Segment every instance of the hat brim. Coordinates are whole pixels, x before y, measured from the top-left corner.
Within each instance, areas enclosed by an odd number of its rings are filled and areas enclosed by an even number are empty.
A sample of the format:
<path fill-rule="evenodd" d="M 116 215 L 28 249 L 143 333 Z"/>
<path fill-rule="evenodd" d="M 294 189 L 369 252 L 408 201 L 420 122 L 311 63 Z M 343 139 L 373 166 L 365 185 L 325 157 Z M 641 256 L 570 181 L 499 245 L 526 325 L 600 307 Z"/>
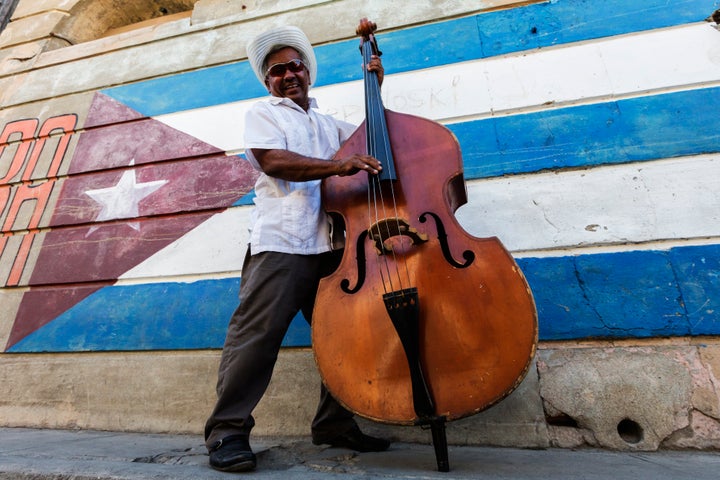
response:
<path fill-rule="evenodd" d="M 248 59 L 254 72 L 261 84 L 265 85 L 265 73 L 263 70 L 263 64 L 267 56 L 272 52 L 283 47 L 290 47 L 296 50 L 307 67 L 310 75 L 310 79 L 314 84 L 317 80 L 317 64 L 313 48 L 309 40 L 302 30 L 294 26 L 284 26 L 269 30 L 259 35 L 252 40 L 247 48 Z"/>

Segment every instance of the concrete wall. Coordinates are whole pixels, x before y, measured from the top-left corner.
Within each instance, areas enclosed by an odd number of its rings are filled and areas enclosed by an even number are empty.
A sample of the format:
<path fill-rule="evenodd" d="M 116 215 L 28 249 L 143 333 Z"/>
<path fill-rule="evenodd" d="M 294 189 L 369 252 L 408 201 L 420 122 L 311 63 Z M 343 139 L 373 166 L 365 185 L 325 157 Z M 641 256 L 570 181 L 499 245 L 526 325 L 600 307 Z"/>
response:
<path fill-rule="evenodd" d="M 716 1 L 661 2 L 657 0 L 520 2 L 506 1 L 407 2 L 320 0 L 127 2 L 121 10 L 103 0 L 21 0 L 0 40 L 0 313 L 0 425 L 199 432 L 213 402 L 215 370 L 227 320 L 235 307 L 255 173 L 242 158 L 242 112 L 265 93 L 246 63 L 245 45 L 257 32 L 276 24 L 298 24 L 315 44 L 321 70 L 313 89 L 322 110 L 354 122 L 362 121 L 362 94 L 355 28 L 361 16 L 375 20 L 387 75 L 382 94 L 387 108 L 434 119 L 450 127 L 462 146 L 469 200 L 457 213 L 462 225 L 475 236 L 497 235 L 514 255 L 528 279 L 538 307 L 541 344 L 529 375 L 511 396 L 486 412 L 450 424 L 450 442 L 541 447 L 595 445 L 616 449 L 713 448 L 720 446 L 720 406 L 718 349 L 720 332 L 718 122 L 714 106 L 720 95 L 720 33 L 709 17 L 719 7 Z M 310 351 L 308 327 L 300 317 L 292 324 L 271 387 L 257 412 L 259 434 L 307 434 L 319 383 Z M 417 429 L 369 425 L 403 439 L 427 441 L 427 432 Z"/>
<path fill-rule="evenodd" d="M 716 343 L 654 342 L 623 342 L 619 345 L 578 344 L 542 345 L 532 369 L 521 385 L 505 400 L 482 413 L 448 424 L 448 441 L 452 444 L 572 448 L 585 445 L 623 450 L 654 450 L 660 448 L 718 449 L 720 436 L 717 371 L 720 367 L 720 349 Z M 218 351 L 23 354 L 4 355 L 0 360 L 0 375 L 4 385 L 0 412 L 4 426 L 23 426 L 157 432 L 200 433 L 214 398 L 214 380 L 219 357 Z M 310 349 L 287 349 L 282 352 L 271 385 L 256 412 L 257 435 L 308 435 L 319 392 L 319 381 Z M 365 422 L 365 430 L 407 441 L 430 442 L 429 431 L 411 427 L 396 427 Z"/>

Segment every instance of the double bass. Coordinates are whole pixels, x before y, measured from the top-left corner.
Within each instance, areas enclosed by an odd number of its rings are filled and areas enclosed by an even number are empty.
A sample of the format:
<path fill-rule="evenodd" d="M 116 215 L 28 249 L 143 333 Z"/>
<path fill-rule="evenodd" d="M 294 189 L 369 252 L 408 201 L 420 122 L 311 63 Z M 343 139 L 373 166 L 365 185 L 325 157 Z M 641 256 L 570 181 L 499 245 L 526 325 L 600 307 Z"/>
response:
<path fill-rule="evenodd" d="M 477 238 L 463 230 L 453 213 L 467 201 L 460 146 L 450 130 L 434 121 L 384 109 L 376 72 L 364 71 L 366 119 L 335 156 L 340 159 L 354 153 L 370 154 L 379 160 L 384 168 L 376 176 L 363 171 L 353 176 L 325 178 L 321 190 L 326 211 L 345 231 L 345 248 L 339 268 L 320 281 L 312 322 L 312 345 L 320 374 L 331 395 L 352 412 L 378 422 L 401 425 L 430 425 L 438 470 L 449 471 L 445 423 L 477 413 L 502 400 L 517 387 L 527 373 L 537 345 L 537 316 L 532 293 L 518 265 L 496 237 Z M 377 25 L 363 18 L 358 28 L 364 65 L 369 64 L 372 55 L 380 55 L 374 33 Z"/>

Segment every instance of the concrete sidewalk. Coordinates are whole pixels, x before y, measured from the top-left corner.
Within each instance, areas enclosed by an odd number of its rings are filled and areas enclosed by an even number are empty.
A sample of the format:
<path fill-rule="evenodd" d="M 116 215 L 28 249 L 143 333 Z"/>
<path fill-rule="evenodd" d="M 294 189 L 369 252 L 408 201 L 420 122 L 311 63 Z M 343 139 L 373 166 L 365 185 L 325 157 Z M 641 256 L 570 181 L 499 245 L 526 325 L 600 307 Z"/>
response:
<path fill-rule="evenodd" d="M 208 456 L 199 436 L 0 428 L 0 479 L 25 480 L 59 479 L 78 480 L 122 479 L 127 480 L 152 479 L 193 480 L 237 478 L 242 476 L 263 479 L 405 479 L 626 479 L 641 480 L 720 479 L 720 453 L 686 451 L 626 453 L 586 449 L 577 451 L 556 449 L 536 450 L 480 447 L 450 446 L 450 473 L 437 472 L 432 446 L 402 443 L 394 444 L 388 452 L 360 454 L 347 450 L 313 446 L 308 438 L 255 438 L 250 440 L 258 456 L 258 469 L 252 473 L 228 474 L 214 471 L 207 466 Z"/>

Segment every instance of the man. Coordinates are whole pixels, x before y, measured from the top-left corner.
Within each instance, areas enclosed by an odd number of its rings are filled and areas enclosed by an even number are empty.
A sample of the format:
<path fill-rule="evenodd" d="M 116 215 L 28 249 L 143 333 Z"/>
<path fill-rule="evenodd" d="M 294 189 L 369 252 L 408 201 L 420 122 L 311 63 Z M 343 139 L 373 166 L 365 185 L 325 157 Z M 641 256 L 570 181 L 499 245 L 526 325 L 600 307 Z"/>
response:
<path fill-rule="evenodd" d="M 334 249 L 329 221 L 320 203 L 320 179 L 333 175 L 352 175 L 363 170 L 375 175 L 381 168 L 380 163 L 368 155 L 356 155 L 331 161 L 333 155 L 354 130 L 354 126 L 317 112 L 315 100 L 308 95 L 309 87 L 317 78 L 316 60 L 311 44 L 303 32 L 296 27 L 286 26 L 267 31 L 253 40 L 248 47 L 248 57 L 255 74 L 272 96 L 251 108 L 246 117 L 245 147 L 247 160 L 261 172 L 255 186 L 256 197 L 249 245 L 243 266 L 240 294 L 241 303 L 230 321 L 219 370 L 217 388 L 218 400 L 205 428 L 206 444 L 210 452 L 210 466 L 221 471 L 243 471 L 255 468 L 256 458 L 249 445 L 249 434 L 255 423 L 251 413 L 267 388 L 282 340 L 293 317 L 300 310 L 310 322 L 319 279 L 334 270 L 340 261 L 341 251 Z M 390 442 L 362 434 L 351 413 L 345 409 L 321 385 L 321 399 L 311 428 L 313 443 L 364 451 L 381 451 L 388 448 Z M 383 71 L 379 58 L 375 57 L 367 67 L 381 78 Z"/>

